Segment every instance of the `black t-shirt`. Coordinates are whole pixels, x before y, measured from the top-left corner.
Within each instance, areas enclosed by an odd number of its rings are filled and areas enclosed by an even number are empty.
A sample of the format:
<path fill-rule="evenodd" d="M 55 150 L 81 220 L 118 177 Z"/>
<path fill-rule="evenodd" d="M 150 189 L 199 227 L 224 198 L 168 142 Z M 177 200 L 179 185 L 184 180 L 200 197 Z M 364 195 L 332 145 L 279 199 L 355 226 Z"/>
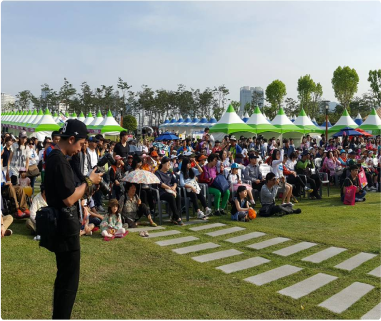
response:
<path fill-rule="evenodd" d="M 4 151 L 1 157 L 2 157 L 3 161 L 3 165 L 5 168 L 8 164 L 9 157 L 11 152 L 11 148 L 4 147 Z"/>
<path fill-rule="evenodd" d="M 125 156 L 127 159 L 129 151 L 129 146 L 126 142 L 126 146 L 125 147 L 119 142 L 115 144 L 114 151 L 115 154 L 120 156 L 124 158 Z"/>
<path fill-rule="evenodd" d="M 75 192 L 75 188 L 74 175 L 71 167 L 69 162 L 60 150 L 54 148 L 49 155 L 46 160 L 45 175 L 44 184 L 45 182 L 45 189 L 47 204 L 52 207 L 58 208 L 62 208 L 66 207 L 62 200 L 67 198 Z"/>

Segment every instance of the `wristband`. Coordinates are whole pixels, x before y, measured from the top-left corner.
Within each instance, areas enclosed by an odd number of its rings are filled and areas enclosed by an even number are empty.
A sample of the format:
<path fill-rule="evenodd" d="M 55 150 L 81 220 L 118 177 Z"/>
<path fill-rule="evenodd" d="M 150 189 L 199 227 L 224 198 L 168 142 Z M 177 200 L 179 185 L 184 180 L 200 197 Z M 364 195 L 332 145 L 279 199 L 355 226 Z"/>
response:
<path fill-rule="evenodd" d="M 88 187 L 90 187 L 94 184 L 93 183 L 90 178 L 86 176 L 85 179 L 85 183 L 86 183 Z"/>

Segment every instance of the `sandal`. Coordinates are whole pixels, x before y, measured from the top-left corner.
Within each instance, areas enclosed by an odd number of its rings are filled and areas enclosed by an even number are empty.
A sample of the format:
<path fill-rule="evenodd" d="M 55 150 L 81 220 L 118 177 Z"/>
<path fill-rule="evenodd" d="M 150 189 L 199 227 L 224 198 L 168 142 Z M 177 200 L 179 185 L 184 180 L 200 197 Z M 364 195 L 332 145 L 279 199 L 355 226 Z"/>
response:
<path fill-rule="evenodd" d="M 153 222 L 149 224 L 153 227 L 157 227 L 158 225 L 155 223 Z"/>
<path fill-rule="evenodd" d="M 144 231 L 142 231 L 138 234 L 142 237 L 145 237 L 146 236 Z"/>
<path fill-rule="evenodd" d="M 149 235 L 148 231 L 144 231 L 144 233 L 145 237 L 149 237 Z"/>

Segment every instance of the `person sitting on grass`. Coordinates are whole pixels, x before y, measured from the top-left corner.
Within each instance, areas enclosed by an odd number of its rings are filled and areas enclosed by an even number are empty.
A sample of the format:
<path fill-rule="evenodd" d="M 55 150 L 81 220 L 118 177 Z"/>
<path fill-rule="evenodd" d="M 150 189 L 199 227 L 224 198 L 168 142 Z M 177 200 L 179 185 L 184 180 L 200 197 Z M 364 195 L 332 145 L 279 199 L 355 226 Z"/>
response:
<path fill-rule="evenodd" d="M 138 223 L 137 222 L 143 215 L 146 216 L 151 226 L 156 227 L 157 225 L 152 219 L 150 212 L 147 206 L 144 204 L 136 193 L 137 189 L 135 184 L 127 182 L 126 187 L 126 192 L 125 198 L 122 202 L 123 205 L 122 210 L 122 214 L 123 220 L 127 223 L 129 228 L 133 228 L 137 227 Z"/>
<path fill-rule="evenodd" d="M 366 200 L 365 195 L 366 195 L 366 191 L 362 189 L 361 188 L 359 184 L 358 178 L 358 174 L 359 170 L 357 165 L 351 165 L 350 168 L 350 174 L 349 176 L 345 178 L 343 185 L 341 189 L 341 199 L 342 203 L 344 201 L 345 191 L 345 187 L 352 186 L 352 185 L 356 187 L 355 202 L 362 202 Z"/>
<path fill-rule="evenodd" d="M 19 172 L 20 174 L 19 182 L 19 186 L 22 188 L 31 186 L 31 182 L 30 178 L 26 176 L 26 169 L 24 168 L 20 168 Z"/>
<path fill-rule="evenodd" d="M 91 236 L 92 234 L 92 230 L 94 229 L 95 225 L 89 222 L 90 215 L 88 209 L 87 200 L 83 199 L 82 198 L 81 203 L 82 218 L 80 232 L 80 236 L 86 235 L 87 236 Z"/>
<path fill-rule="evenodd" d="M 275 200 L 279 187 L 279 181 L 280 179 L 276 177 L 274 173 L 271 172 L 266 175 L 266 182 L 263 186 L 260 193 L 260 198 L 262 206 L 258 214 L 265 217 L 271 216 L 277 214 L 283 215 L 295 213 L 296 214 L 300 214 L 302 210 L 298 209 L 293 209 L 291 205 L 283 205 L 281 206 L 275 205 Z"/>
<path fill-rule="evenodd" d="M 46 201 L 46 199 L 44 183 L 41 183 L 40 188 L 40 193 L 37 194 L 33 199 L 33 201 L 30 208 L 30 218 L 26 220 L 26 226 L 34 235 L 36 232 L 36 214 L 38 210 L 43 207 L 47 207 L 48 205 Z"/>
<path fill-rule="evenodd" d="M 231 219 L 235 221 L 249 221 L 249 214 L 248 214 L 250 209 L 248 200 L 247 198 L 248 194 L 248 190 L 246 186 L 244 185 L 240 185 L 237 189 L 237 196 L 236 196 L 231 204 L 232 205 L 231 210 Z"/>
<path fill-rule="evenodd" d="M 104 217 L 100 225 L 101 233 L 105 240 L 107 241 L 111 240 L 116 237 L 121 238 L 127 235 L 128 231 L 125 230 L 122 225 L 121 215 L 119 212 L 119 202 L 115 199 L 110 199 L 108 207 L 108 213 Z"/>

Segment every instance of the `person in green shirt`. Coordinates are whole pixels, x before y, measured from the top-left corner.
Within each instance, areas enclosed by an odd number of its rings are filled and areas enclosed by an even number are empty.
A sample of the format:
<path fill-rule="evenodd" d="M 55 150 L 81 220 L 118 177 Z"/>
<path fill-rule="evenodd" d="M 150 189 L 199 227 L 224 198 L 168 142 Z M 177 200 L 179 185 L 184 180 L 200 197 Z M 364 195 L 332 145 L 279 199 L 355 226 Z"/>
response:
<path fill-rule="evenodd" d="M 318 174 L 312 174 L 310 170 L 315 168 L 314 163 L 308 151 L 304 151 L 301 159 L 299 159 L 295 167 L 297 173 L 304 181 L 308 183 L 313 190 L 310 194 L 311 199 L 312 198 L 321 199 L 321 197 L 319 193 L 320 185 L 321 187 L 321 182 L 320 178 Z"/>

